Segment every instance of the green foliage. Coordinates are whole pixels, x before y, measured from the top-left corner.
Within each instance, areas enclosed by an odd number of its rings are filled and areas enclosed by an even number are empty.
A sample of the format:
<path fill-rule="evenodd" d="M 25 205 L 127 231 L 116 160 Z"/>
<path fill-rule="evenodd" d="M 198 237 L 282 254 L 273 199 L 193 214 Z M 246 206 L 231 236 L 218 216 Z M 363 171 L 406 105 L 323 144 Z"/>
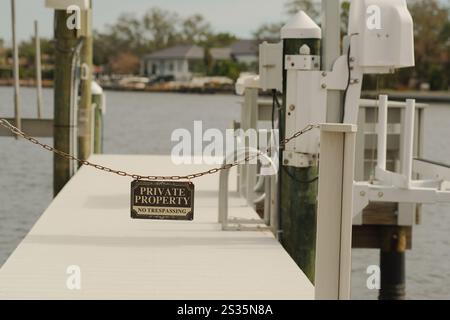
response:
<path fill-rule="evenodd" d="M 438 0 L 418 0 L 409 5 L 409 9 L 413 18 L 414 24 L 415 60 L 415 67 L 403 70 L 399 70 L 397 74 L 389 76 L 386 87 L 391 88 L 397 88 L 412 87 L 416 89 L 423 83 L 428 83 L 431 90 L 448 90 L 450 81 L 450 32 L 449 9 L 442 6 Z"/>
<path fill-rule="evenodd" d="M 259 41 L 277 41 L 280 37 L 280 30 L 284 24 L 284 22 L 280 22 L 278 23 L 266 23 L 260 26 L 253 34 L 254 38 Z"/>
<path fill-rule="evenodd" d="M 396 89 L 417 88 L 422 83 L 429 83 L 432 90 L 448 90 L 450 82 L 450 31 L 449 8 L 443 6 L 439 0 L 416 0 L 408 4 L 414 21 L 415 39 L 415 49 L 416 67 L 397 70 L 395 74 L 384 76 L 364 76 L 364 89 L 398 88 Z M 287 13 L 291 15 L 303 10 L 318 23 L 320 15 L 320 1 L 308 0 L 289 0 L 286 4 Z M 279 32 L 285 22 L 279 23 L 267 23 L 260 26 L 254 33 L 254 38 L 260 40 L 278 41 L 279 37 Z M 342 0 L 341 5 L 341 35 L 346 36 L 349 18 L 350 4 L 349 0 Z"/>
<path fill-rule="evenodd" d="M 214 63 L 214 65 L 211 71 L 208 75 L 223 76 L 236 80 L 238 79 L 240 73 L 243 72 L 247 71 L 247 66 L 236 62 L 231 60 L 222 60 Z"/>
<path fill-rule="evenodd" d="M 214 33 L 209 22 L 201 14 L 195 14 L 184 18 L 175 13 L 158 8 L 151 8 L 140 19 L 132 14 L 124 14 L 120 16 L 116 23 L 108 26 L 103 32 L 96 31 L 94 34 L 94 64 L 108 66 L 111 72 L 111 67 L 112 61 L 117 61 L 117 57 L 118 52 L 128 52 L 138 57 L 161 49 L 180 44 L 196 44 L 205 48 L 205 61 L 206 67 L 193 66 L 197 72 L 208 72 L 212 67 L 212 60 L 209 52 L 209 48 L 218 47 L 224 47 L 228 46 L 238 38 L 229 33 Z"/>
<path fill-rule="evenodd" d="M 293 15 L 297 13 L 298 11 L 302 10 L 308 14 L 311 18 L 317 22 L 319 20 L 320 16 L 320 2 L 315 1 L 311 0 L 290 0 L 286 3 L 286 7 L 288 14 Z"/>

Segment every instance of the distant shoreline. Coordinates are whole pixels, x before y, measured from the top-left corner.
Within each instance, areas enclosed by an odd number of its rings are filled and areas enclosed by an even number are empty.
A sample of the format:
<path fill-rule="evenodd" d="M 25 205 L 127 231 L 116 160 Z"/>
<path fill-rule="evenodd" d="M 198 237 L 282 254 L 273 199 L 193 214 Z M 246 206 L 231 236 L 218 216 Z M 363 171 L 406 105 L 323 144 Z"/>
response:
<path fill-rule="evenodd" d="M 183 93 L 206 94 L 234 94 L 234 87 L 192 87 L 170 88 L 158 85 L 151 87 L 140 88 L 120 86 L 107 86 L 103 85 L 102 87 L 104 90 L 113 91 L 136 92 L 164 92 Z M 20 86 L 26 88 L 36 88 L 35 80 L 31 79 L 20 79 Z M 12 80 L 8 79 L 0 79 L 0 87 L 11 87 L 14 85 Z M 42 87 L 49 89 L 53 88 L 53 80 L 42 80 Z"/>
<path fill-rule="evenodd" d="M 167 93 L 171 92 L 176 93 L 206 94 L 234 94 L 234 88 L 212 88 L 208 87 L 204 88 L 190 88 L 186 87 L 180 88 L 165 88 L 160 86 L 141 88 L 126 87 L 112 86 L 101 86 L 105 90 L 112 91 L 135 92 L 156 92 Z M 23 78 L 20 82 L 20 87 L 32 88 L 36 88 L 35 81 L 33 80 L 23 80 Z M 0 87 L 12 87 L 14 83 L 10 80 L 0 79 Z M 53 80 L 43 80 L 42 87 L 45 88 L 53 88 Z"/>
<path fill-rule="evenodd" d="M 406 99 L 415 99 L 419 102 L 427 103 L 428 102 L 448 102 L 450 105 L 450 91 L 405 91 L 383 90 L 379 92 L 371 91 L 364 91 L 361 96 L 362 98 L 371 99 L 375 99 L 380 94 L 388 94 L 391 100 L 402 101 Z M 103 86 L 102 88 L 107 91 L 140 92 L 171 93 L 202 94 L 235 94 L 234 90 L 231 88 L 182 88 L 177 89 L 173 88 L 166 88 L 158 86 L 152 87 L 147 87 L 143 89 L 126 87 L 110 86 Z M 34 79 L 25 80 L 21 79 L 20 83 L 21 87 L 32 88 L 36 88 Z M 0 87 L 12 87 L 13 85 L 12 80 L 0 79 Z M 43 80 L 43 88 L 53 88 L 53 80 Z"/>

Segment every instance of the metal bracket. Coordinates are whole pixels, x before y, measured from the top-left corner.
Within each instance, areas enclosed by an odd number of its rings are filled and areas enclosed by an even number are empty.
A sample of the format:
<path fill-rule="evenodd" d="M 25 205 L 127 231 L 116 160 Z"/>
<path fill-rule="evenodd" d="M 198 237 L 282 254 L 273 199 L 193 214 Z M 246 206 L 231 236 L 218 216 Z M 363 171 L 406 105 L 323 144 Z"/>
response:
<path fill-rule="evenodd" d="M 286 55 L 285 58 L 285 69 L 288 70 L 319 70 L 320 68 L 320 56 L 312 55 Z"/>
<path fill-rule="evenodd" d="M 284 151 L 283 154 L 283 165 L 288 166 L 290 166 L 300 168 L 305 168 L 310 167 L 316 164 L 317 160 L 317 159 L 316 155 L 300 153 L 295 152 L 291 151 Z"/>

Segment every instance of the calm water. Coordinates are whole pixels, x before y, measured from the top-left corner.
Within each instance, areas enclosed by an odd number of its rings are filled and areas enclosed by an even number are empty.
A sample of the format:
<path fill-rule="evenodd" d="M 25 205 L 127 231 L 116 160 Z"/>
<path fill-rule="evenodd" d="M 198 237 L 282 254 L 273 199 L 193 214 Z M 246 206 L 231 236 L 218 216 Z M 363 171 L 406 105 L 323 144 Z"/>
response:
<path fill-rule="evenodd" d="M 107 108 L 105 134 L 105 152 L 115 154 L 168 154 L 171 149 L 170 135 L 175 128 L 193 129 L 193 120 L 202 120 L 205 128 L 227 129 L 233 120 L 238 120 L 240 114 L 238 104 L 240 98 L 229 95 L 194 95 L 141 93 L 107 92 Z M 49 204 L 52 196 L 52 155 L 20 140 L 0 138 L 0 266 L 4 262 Z M 407 253 L 407 287 L 408 299 L 450 299 L 450 206 L 425 206 L 421 225 L 414 228 L 413 250 Z M 425 156 L 436 161 L 450 162 L 450 107 L 440 106 L 431 106 L 426 113 L 426 133 Z M 375 299 L 378 292 L 369 290 L 365 287 L 366 277 L 365 271 L 368 265 L 378 264 L 378 250 L 353 250 L 353 298 L 358 299 Z M 22 89 L 23 117 L 35 117 L 36 113 L 35 92 L 31 89 Z M 12 89 L 0 87 L 0 116 L 12 116 Z M 44 113 L 45 117 L 51 117 L 53 104 L 52 91 L 44 90 L 45 108 Z M 48 143 L 52 143 L 51 139 L 43 139 Z"/>

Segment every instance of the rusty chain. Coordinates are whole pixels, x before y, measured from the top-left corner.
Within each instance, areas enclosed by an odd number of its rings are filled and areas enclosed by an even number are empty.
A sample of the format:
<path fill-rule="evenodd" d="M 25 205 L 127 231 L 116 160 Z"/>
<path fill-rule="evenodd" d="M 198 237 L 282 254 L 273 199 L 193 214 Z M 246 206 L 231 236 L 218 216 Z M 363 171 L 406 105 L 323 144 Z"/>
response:
<path fill-rule="evenodd" d="M 0 125 L 4 127 L 14 134 L 21 137 L 30 142 L 71 161 L 75 161 L 83 165 L 92 167 L 98 170 L 104 171 L 104 172 L 116 174 L 123 177 L 130 177 L 136 180 L 147 180 L 151 181 L 160 180 L 166 181 L 191 180 L 207 175 L 214 174 L 220 171 L 230 169 L 236 166 L 254 159 L 259 156 L 269 154 L 271 150 L 270 146 L 264 153 L 260 151 L 255 155 L 251 156 L 249 155 L 241 160 L 237 160 L 232 163 L 223 165 L 209 170 L 182 176 L 148 176 L 129 173 L 125 171 L 117 170 L 101 165 L 77 158 L 77 157 L 62 151 L 58 150 L 47 144 L 41 142 L 25 133 L 5 119 L 0 119 Z M 311 124 L 289 137 L 281 141 L 280 147 L 283 147 L 292 140 L 320 126 Z"/>

